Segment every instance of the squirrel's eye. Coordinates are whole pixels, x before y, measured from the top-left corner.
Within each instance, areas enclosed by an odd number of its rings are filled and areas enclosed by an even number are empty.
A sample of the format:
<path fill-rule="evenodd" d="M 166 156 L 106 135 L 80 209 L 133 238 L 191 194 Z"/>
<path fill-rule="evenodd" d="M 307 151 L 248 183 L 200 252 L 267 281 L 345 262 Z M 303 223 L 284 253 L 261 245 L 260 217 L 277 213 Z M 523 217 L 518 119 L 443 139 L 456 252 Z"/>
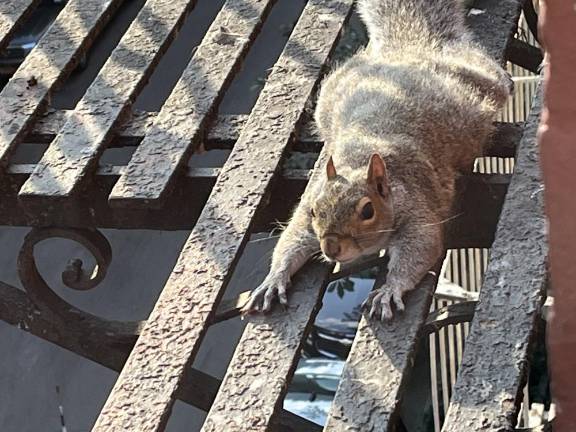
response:
<path fill-rule="evenodd" d="M 371 220 L 374 215 L 374 210 L 373 206 L 371 202 L 367 202 L 363 207 L 361 211 L 360 216 L 362 220 Z"/>
<path fill-rule="evenodd" d="M 310 214 L 312 218 L 315 218 L 315 214 L 314 209 L 311 208 L 310 210 Z"/>

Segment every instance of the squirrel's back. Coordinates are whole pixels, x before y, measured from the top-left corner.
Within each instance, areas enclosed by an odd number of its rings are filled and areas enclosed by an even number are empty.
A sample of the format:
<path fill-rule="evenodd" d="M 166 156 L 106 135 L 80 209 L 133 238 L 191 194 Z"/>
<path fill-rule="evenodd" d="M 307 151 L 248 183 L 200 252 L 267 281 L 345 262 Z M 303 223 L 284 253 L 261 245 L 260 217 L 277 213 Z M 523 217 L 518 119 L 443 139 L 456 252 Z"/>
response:
<path fill-rule="evenodd" d="M 469 36 L 464 21 L 464 13 L 461 0 L 358 0 L 358 10 L 368 30 L 371 47 L 377 50 L 383 50 L 387 48 L 408 47 L 425 48 L 446 43 L 466 40 Z"/>
<path fill-rule="evenodd" d="M 495 115 L 504 104 L 510 92 L 510 80 L 506 72 L 475 42 L 464 21 L 465 15 L 461 0 L 358 0 L 359 11 L 368 29 L 370 41 L 367 49 L 360 49 L 356 54 L 333 70 L 322 83 L 315 113 L 316 123 L 325 142 L 336 163 L 352 166 L 362 165 L 374 151 L 389 159 L 393 153 L 404 155 L 398 159 L 415 159 L 405 153 L 410 151 L 428 160 L 443 161 L 438 170 L 468 169 L 476 157 L 480 156 L 487 138 L 492 131 Z"/>

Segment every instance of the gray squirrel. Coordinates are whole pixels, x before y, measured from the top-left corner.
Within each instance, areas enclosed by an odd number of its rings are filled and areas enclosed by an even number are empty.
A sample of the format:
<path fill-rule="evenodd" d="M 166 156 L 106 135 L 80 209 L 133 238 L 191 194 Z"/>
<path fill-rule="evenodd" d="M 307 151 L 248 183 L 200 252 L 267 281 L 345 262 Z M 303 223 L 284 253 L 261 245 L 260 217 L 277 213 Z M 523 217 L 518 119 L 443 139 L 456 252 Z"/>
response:
<path fill-rule="evenodd" d="M 464 22 L 464 11 L 459 0 L 358 0 L 357 7 L 368 31 L 369 44 L 331 72 L 322 83 L 315 112 L 315 120 L 325 144 L 327 157 L 321 174 L 313 176 L 292 217 L 274 249 L 270 271 L 263 283 L 254 290 L 242 313 L 268 312 L 276 299 L 285 306 L 291 277 L 314 255 L 320 251 L 328 262 L 349 263 L 363 256 L 375 254 L 385 248 L 390 258 L 386 283 L 371 293 L 363 305 L 369 309 L 369 316 L 388 321 L 393 317 L 392 304 L 398 312 L 404 309 L 403 294 L 414 288 L 443 254 L 443 221 L 450 219 L 455 193 L 455 181 L 461 173 L 471 169 L 475 159 L 483 154 L 483 148 L 493 129 L 493 119 L 510 94 L 512 81 L 506 72 L 475 42 Z"/>

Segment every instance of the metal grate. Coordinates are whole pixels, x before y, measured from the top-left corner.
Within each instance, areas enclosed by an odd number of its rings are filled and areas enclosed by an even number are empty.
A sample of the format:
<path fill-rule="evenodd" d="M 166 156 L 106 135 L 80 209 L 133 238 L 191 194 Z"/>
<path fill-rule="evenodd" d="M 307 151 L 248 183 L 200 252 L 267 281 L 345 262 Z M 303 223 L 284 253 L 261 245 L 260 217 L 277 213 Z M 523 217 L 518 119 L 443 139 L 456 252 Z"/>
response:
<path fill-rule="evenodd" d="M 133 112 L 132 105 L 195 4 L 193 0 L 148 0 L 73 111 L 50 110 L 50 96 L 69 74 L 120 5 L 121 0 L 70 1 L 0 94 L 0 159 L 4 176 L 0 186 L 0 224 L 33 227 L 19 255 L 19 272 L 27 293 L 0 282 L 0 319 L 122 373 L 92 430 L 97 431 L 163 431 L 176 398 L 209 412 L 202 431 L 321 430 L 318 426 L 280 409 L 301 348 L 320 306 L 325 286 L 335 276 L 331 268 L 317 263 L 308 264 L 294 281 L 291 309 L 250 320 L 222 382 L 190 367 L 210 324 L 238 315 L 245 293 L 233 301 L 220 299 L 251 233 L 270 229 L 272 220 L 286 218 L 313 172 L 283 169 L 283 161 L 290 151 L 320 152 L 317 164 L 324 160 L 321 142 L 307 116 L 318 84 L 329 63 L 336 43 L 353 5 L 353 0 L 309 0 L 248 116 L 218 115 L 218 106 L 275 2 L 271 0 L 226 0 L 159 113 Z M 537 108 L 524 130 L 523 124 L 499 123 L 487 156 L 512 157 L 524 131 L 515 175 L 471 173 L 460 180 L 462 217 L 454 221 L 447 239 L 447 248 L 489 248 L 498 233 L 483 295 L 484 303 L 494 308 L 478 307 L 458 380 L 453 372 L 454 395 L 444 430 L 470 430 L 470 425 L 496 430 L 512 425 L 524 372 L 523 363 L 543 287 L 527 284 L 519 268 L 501 267 L 514 251 L 537 248 L 531 259 L 539 281 L 544 278 L 543 238 L 522 236 L 522 230 L 540 227 L 541 209 L 530 200 L 539 186 L 533 151 Z M 33 255 L 35 244 L 54 235 L 84 243 L 99 264 L 94 275 L 86 275 L 74 262 L 62 276 L 67 285 L 80 290 L 93 287 L 104 277 L 113 252 L 98 228 L 192 229 L 188 239 L 156 305 L 146 322 L 111 322 L 76 309 L 53 293 L 39 274 Z M 420 333 L 450 324 L 450 317 L 427 317 L 439 267 L 408 297 L 406 314 L 389 326 L 362 319 L 325 430 L 392 430 L 397 421 L 399 405 Z M 522 10 L 519 0 L 478 0 L 468 18 L 477 40 L 502 63 Z M 0 6 L 0 46 L 37 2 L 22 1 Z M 185 165 L 193 152 L 202 147 L 232 150 L 222 168 L 191 168 Z M 12 164 L 11 156 L 23 141 L 49 145 L 46 152 L 36 164 Z M 106 166 L 99 163 L 104 150 L 116 146 L 136 147 L 126 166 Z M 502 336 L 488 323 L 513 323 L 513 337 L 491 356 L 483 344 Z M 518 302 L 503 305 L 498 283 L 501 278 L 518 287 L 514 297 Z M 501 368 L 489 390 L 482 384 L 493 372 L 473 365 L 493 361 Z M 496 226 L 510 180 L 515 192 L 507 196 L 497 232 Z M 284 199 L 268 201 L 272 190 L 282 190 Z"/>

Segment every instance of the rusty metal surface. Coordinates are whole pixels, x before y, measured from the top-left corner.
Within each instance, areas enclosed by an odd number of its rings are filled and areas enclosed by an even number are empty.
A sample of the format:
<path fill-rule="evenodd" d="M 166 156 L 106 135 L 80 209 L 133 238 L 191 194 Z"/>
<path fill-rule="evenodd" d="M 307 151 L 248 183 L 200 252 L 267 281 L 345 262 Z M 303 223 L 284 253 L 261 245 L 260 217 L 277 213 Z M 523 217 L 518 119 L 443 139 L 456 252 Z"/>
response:
<path fill-rule="evenodd" d="M 72 71 L 80 56 L 86 52 L 99 32 L 108 21 L 113 13 L 123 0 L 70 0 L 54 22 L 0 93 L 0 164 L 6 164 L 15 147 L 23 138 L 35 117 L 45 109 L 47 99 L 55 87 Z"/>
<path fill-rule="evenodd" d="M 48 309 L 39 309 L 21 290 L 0 281 L 0 319 L 5 322 L 42 339 L 113 370 L 120 372 L 136 340 L 136 335 L 130 340 L 119 340 L 116 336 L 99 327 L 94 327 L 85 322 L 78 325 L 73 325 Z M 183 383 L 176 394 L 177 398 L 184 402 L 195 406 L 205 411 L 209 410 L 216 396 L 221 383 L 218 379 L 197 369 L 192 368 L 188 371 Z M 322 428 L 296 415 L 283 410 L 274 421 L 273 426 L 274 430 L 283 431 L 294 431 L 319 432 Z"/>
<path fill-rule="evenodd" d="M 41 0 L 8 0 L 0 3 L 0 51 L 4 48 L 15 31 L 20 25 L 29 15 L 33 9 Z"/>
<path fill-rule="evenodd" d="M 94 427 L 94 431 L 116 431 L 137 430 L 143 432 L 163 430 L 183 375 L 196 353 L 243 246 L 255 212 L 261 207 L 271 181 L 279 167 L 281 159 L 304 110 L 345 19 L 351 8 L 351 0 L 330 2 L 311 0 L 307 5 L 278 61 L 273 69 L 235 146 L 220 174 L 201 215 L 188 239 L 160 297 Z"/>
<path fill-rule="evenodd" d="M 80 182 L 90 169 L 96 166 L 98 157 L 112 135 L 112 129 L 123 115 L 128 115 L 131 104 L 143 87 L 180 26 L 187 13 L 195 4 L 197 0 L 148 0 L 132 23 L 66 122 L 21 190 L 19 195 L 28 199 L 35 197 L 61 197 L 69 195 L 78 188 Z"/>
<path fill-rule="evenodd" d="M 219 149 L 232 149 L 233 146 L 246 122 L 248 115 L 218 115 L 206 132 L 207 135 L 202 145 L 205 150 Z M 120 146 L 138 146 L 153 124 L 158 114 L 154 112 L 135 112 L 131 118 L 120 124 L 115 130 L 113 139 L 109 147 Z M 514 157 L 523 129 L 523 123 L 495 122 L 495 130 L 486 146 L 486 156 L 503 157 Z M 25 142 L 38 144 L 49 143 L 53 140 L 72 111 L 59 110 L 61 111 L 50 111 L 38 119 L 29 135 L 25 138 Z M 310 152 L 319 152 L 323 144 L 312 120 L 305 119 L 304 125 L 300 128 L 293 148 L 297 151 Z"/>
<path fill-rule="evenodd" d="M 555 431 L 576 431 L 576 395 L 574 391 L 576 384 L 575 364 L 576 354 L 576 291 L 573 284 L 576 279 L 576 267 L 574 263 L 576 243 L 576 202 L 574 198 L 576 151 L 576 88 L 573 84 L 576 60 L 576 40 L 573 35 L 576 24 L 576 13 L 573 2 L 558 0 L 546 0 L 541 3 L 541 38 L 547 51 L 548 63 L 545 68 L 545 107 L 540 132 L 540 148 L 545 189 L 546 212 L 549 220 L 550 268 L 554 302 L 547 341 L 550 357 L 552 394 L 557 407 L 557 414 L 552 427 Z"/>
<path fill-rule="evenodd" d="M 46 51 L 35 50 L 0 95 L 0 161 L 6 161 L 15 145 L 25 139 L 45 143 L 55 139 L 39 165 L 10 165 L 0 184 L 0 224 L 16 225 L 175 229 L 194 228 L 143 332 L 142 323 L 109 322 L 76 309 L 53 293 L 39 274 L 33 256 L 34 245 L 50 234 L 86 241 L 103 268 L 109 260 L 105 244 L 91 231 L 34 230 L 20 255 L 20 275 L 31 298 L 0 282 L 0 316 L 8 322 L 119 371 L 136 343 L 93 431 L 162 431 L 176 397 L 207 410 L 214 403 L 202 431 L 315 431 L 321 428 L 279 409 L 302 344 L 317 311 L 330 269 L 311 264 L 297 278 L 290 310 L 255 319 L 248 325 L 217 395 L 219 381 L 190 367 L 208 327 L 217 318 L 234 316 L 236 306 L 224 310 L 217 306 L 251 230 L 269 229 L 271 220 L 285 219 L 306 185 L 308 171 L 281 171 L 281 161 L 288 147 L 317 153 L 323 145 L 303 112 L 353 0 L 310 0 L 250 116 L 213 116 L 216 105 L 274 0 L 228 0 L 160 113 L 130 113 L 131 106 L 195 0 L 149 0 L 74 112 L 56 111 L 35 122 L 52 90 L 70 72 L 121 0 L 81 2 L 71 0 L 54 27 L 42 40 Z M 463 317 L 469 310 L 431 321 L 423 327 L 435 279 L 431 276 L 409 297 L 406 315 L 391 324 L 371 323 L 363 319 L 326 430 L 386 430 L 394 427 L 396 412 L 418 334 Z M 471 415 L 484 425 L 500 425 L 515 412 L 511 394 L 519 388 L 537 298 L 536 287 L 525 283 L 507 304 L 501 295 L 483 301 L 478 309 L 476 346 L 464 367 L 466 373 L 456 395 L 461 405 L 451 408 L 449 420 L 464 430 L 466 410 L 475 403 Z M 449 247 L 490 246 L 509 177 L 471 175 L 464 180 L 460 209 L 464 215 L 455 220 L 447 240 Z M 477 0 L 468 21 L 482 45 L 502 63 L 523 2 L 516 0 Z M 492 343 L 485 334 L 501 337 L 500 329 L 491 327 L 492 310 L 527 311 L 513 327 L 516 345 L 496 345 L 502 358 L 477 360 L 488 371 L 495 361 L 506 375 L 487 390 L 479 384 L 482 369 L 469 359 Z M 191 151 L 198 147 L 233 150 L 223 169 L 179 169 Z M 499 124 L 488 154 L 506 157 L 514 156 L 521 132 L 520 125 Z M 129 166 L 98 166 L 99 155 L 108 146 L 139 145 Z M 105 275 L 101 270 L 90 280 L 75 263 L 63 273 L 67 284 L 79 289 L 90 289 Z M 523 225 L 505 213 L 508 222 L 518 237 Z M 266 201 L 267 195 L 281 190 L 287 199 Z M 522 250 L 525 267 L 541 256 L 536 256 Z M 486 398 L 489 409 L 479 414 L 478 398 Z M 533 163 L 533 151 L 526 153 L 526 137 L 521 156 Z M 494 292 L 498 270 L 492 262 Z M 498 242 L 513 243 L 511 237 L 502 235 Z M 161 198 L 162 210 L 149 208 Z M 526 192 L 516 183 L 514 195 Z M 63 40 L 63 25 L 72 41 Z M 527 177 L 521 165 L 517 179 Z M 168 188 L 178 176 L 178 188 Z M 2 18 L 0 14 L 0 46 L 2 42 Z M 517 303 L 528 292 L 524 305 Z M 491 390 L 503 390 L 492 398 Z M 90 182 L 81 181 L 94 172 Z"/>
<path fill-rule="evenodd" d="M 546 265 L 548 249 L 546 238 L 546 221 L 543 211 L 543 187 L 539 165 L 538 148 L 536 135 L 542 104 L 541 92 L 538 92 L 521 142 L 508 196 L 504 204 L 489 262 L 480 294 L 478 305 L 466 343 L 466 348 L 443 429 L 446 432 L 492 431 L 497 432 L 514 429 L 526 369 L 528 352 L 534 326 L 544 300 L 547 276 Z"/>
<path fill-rule="evenodd" d="M 105 328 L 91 326 L 87 322 L 71 323 L 49 309 L 40 309 L 30 300 L 26 294 L 17 288 L 4 283 L 0 281 L 0 319 L 27 332 L 111 369 L 120 372 L 136 339 L 136 334 L 130 339 L 120 340 L 113 334 L 107 333 Z M 183 401 L 205 410 L 209 409 L 216 394 L 220 383 L 216 378 L 191 368 L 187 380 L 181 388 L 178 397 Z"/>
<path fill-rule="evenodd" d="M 435 268 L 436 274 L 427 274 L 417 287 L 405 296 L 406 309 L 404 313 L 390 322 L 382 322 L 375 320 L 368 320 L 363 316 L 361 320 L 325 427 L 325 431 L 336 432 L 342 431 L 351 432 L 378 431 L 393 430 L 394 424 L 397 418 L 402 386 L 410 369 L 415 352 L 418 334 L 428 315 L 440 265 Z M 382 272 L 375 283 L 377 285 L 384 283 L 385 272 Z"/>
<path fill-rule="evenodd" d="M 505 53 L 509 42 L 516 30 L 522 7 L 525 0 L 476 0 L 473 4 L 473 8 L 476 12 L 469 14 L 467 20 L 469 26 L 475 35 L 477 41 L 491 56 L 502 64 L 505 64 Z"/>
<path fill-rule="evenodd" d="M 305 267 L 294 279 L 294 283 L 291 289 L 291 304 L 286 311 L 278 310 L 269 315 L 249 318 L 250 322 L 244 332 L 225 375 L 217 397 L 202 428 L 202 432 L 239 431 L 274 431 L 270 424 L 272 416 L 279 410 L 297 361 L 307 331 L 312 324 L 319 308 L 330 271 L 329 267 L 316 263 Z"/>
<path fill-rule="evenodd" d="M 137 148 L 110 195 L 111 204 L 150 206 L 159 206 L 161 200 L 180 167 L 200 143 L 203 136 L 204 128 L 232 80 L 275 0 L 228 0 L 211 25 L 169 97 L 143 140 Z"/>

